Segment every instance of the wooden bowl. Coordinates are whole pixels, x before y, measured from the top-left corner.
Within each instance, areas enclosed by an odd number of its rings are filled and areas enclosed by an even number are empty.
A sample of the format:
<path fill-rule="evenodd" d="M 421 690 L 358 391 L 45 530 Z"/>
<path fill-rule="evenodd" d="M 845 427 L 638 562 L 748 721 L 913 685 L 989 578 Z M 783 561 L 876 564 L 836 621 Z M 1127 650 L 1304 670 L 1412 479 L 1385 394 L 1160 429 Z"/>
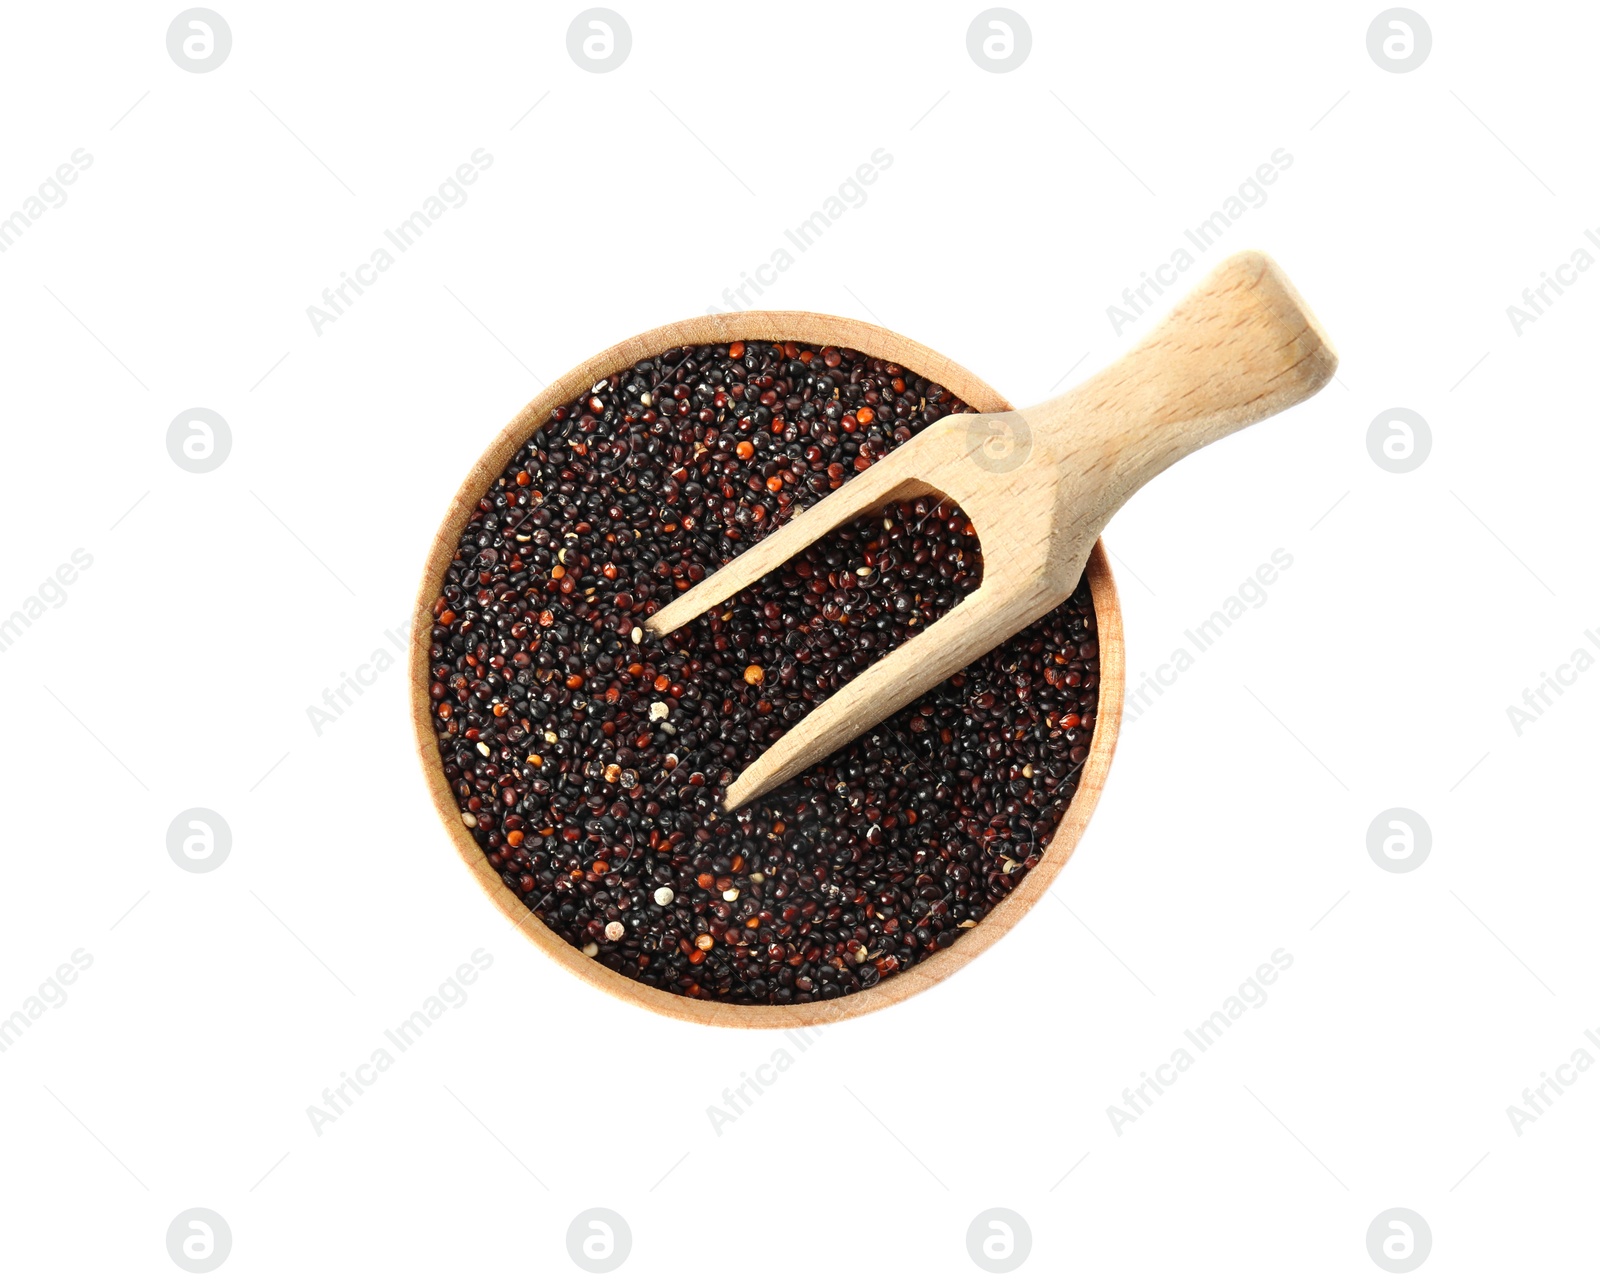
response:
<path fill-rule="evenodd" d="M 1073 851 L 1099 800 L 1117 740 L 1124 699 L 1124 649 L 1120 605 L 1103 545 L 1097 543 L 1086 568 L 1096 615 L 1100 664 L 1100 691 L 1091 749 L 1069 808 L 1039 863 L 977 926 L 961 931 L 955 944 L 867 989 L 843 997 L 791 1005 L 741 1005 L 676 995 L 628 978 L 591 959 L 543 924 L 505 884 L 460 820 L 460 805 L 445 777 L 434 729 L 429 695 L 432 612 L 463 531 L 490 485 L 556 406 L 570 402 L 601 379 L 674 347 L 735 341 L 797 341 L 815 348 L 839 346 L 898 364 L 941 385 L 981 413 L 1012 408 L 998 392 L 947 358 L 890 330 L 857 321 L 809 312 L 747 312 L 694 318 L 648 331 L 594 356 L 549 385 L 495 438 L 458 490 L 429 551 L 414 611 L 409 672 L 412 720 L 423 771 L 432 800 L 457 851 L 483 889 L 517 929 L 565 969 L 614 996 L 659 1013 L 702 1024 L 742 1028 L 785 1028 L 830 1022 L 867 1014 L 926 990 L 979 955 L 1015 925 L 1049 887 Z"/>

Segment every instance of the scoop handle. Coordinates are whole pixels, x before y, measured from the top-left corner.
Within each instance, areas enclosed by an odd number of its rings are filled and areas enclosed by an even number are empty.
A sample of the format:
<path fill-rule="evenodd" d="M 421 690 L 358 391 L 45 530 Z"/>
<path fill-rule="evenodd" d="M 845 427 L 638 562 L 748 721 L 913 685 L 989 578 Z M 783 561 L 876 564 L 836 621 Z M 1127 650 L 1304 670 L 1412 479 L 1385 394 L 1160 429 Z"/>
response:
<path fill-rule="evenodd" d="M 1247 251 L 1228 258 L 1131 351 L 1077 388 L 1023 414 L 1035 430 L 1059 431 L 1078 476 L 1074 501 L 1087 504 L 1097 532 L 1135 491 L 1187 454 L 1312 396 L 1331 379 L 1339 361 L 1328 336 L 1277 264 L 1263 252 Z"/>

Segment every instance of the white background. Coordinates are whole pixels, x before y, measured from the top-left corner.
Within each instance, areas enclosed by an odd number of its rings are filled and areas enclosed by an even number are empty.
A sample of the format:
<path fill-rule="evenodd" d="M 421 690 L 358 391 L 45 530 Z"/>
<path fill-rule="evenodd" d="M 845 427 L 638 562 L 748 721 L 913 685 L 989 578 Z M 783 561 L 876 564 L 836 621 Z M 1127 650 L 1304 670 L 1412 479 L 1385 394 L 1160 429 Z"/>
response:
<path fill-rule="evenodd" d="M 0 1265 L 11 1278 L 181 1277 L 163 1242 L 178 1211 L 214 1208 L 234 1233 L 223 1277 L 580 1277 L 564 1246 L 572 1217 L 594 1205 L 625 1216 L 635 1241 L 622 1276 L 981 1276 L 963 1242 L 980 1210 L 1009 1207 L 1032 1226 L 1025 1276 L 1377 1277 L 1366 1228 L 1387 1207 L 1419 1212 L 1435 1239 L 1424 1277 L 1544 1277 L 1590 1270 L 1600 1071 L 1588 1071 L 1518 1137 L 1506 1111 L 1600 1024 L 1595 954 L 1594 671 L 1519 736 L 1505 712 L 1600 626 L 1592 563 L 1596 442 L 1592 364 L 1600 272 L 1589 272 L 1518 338 L 1505 312 L 1597 224 L 1593 7 L 1427 5 L 1433 53 L 1409 75 L 1380 69 L 1365 44 L 1378 4 L 1019 5 L 1034 41 L 1020 70 L 986 73 L 965 48 L 978 3 L 763 5 L 616 2 L 632 28 L 632 55 L 610 75 L 581 70 L 565 47 L 577 6 L 219 4 L 234 36 L 229 60 L 207 75 L 179 69 L 164 44 L 177 5 L 12 6 L 0 59 L 0 218 L 82 147 L 93 164 L 0 258 L 0 616 L 20 607 L 77 547 L 94 563 L 1 657 L 6 874 L 0 908 L 0 1015 L 18 1007 L 79 947 L 94 963 L 0 1058 Z M 547 379 L 620 338 L 712 306 L 879 147 L 894 164 L 760 302 L 877 319 L 957 359 L 1021 405 L 1112 361 L 1155 317 L 1116 336 L 1105 310 L 1280 147 L 1294 164 L 1190 273 L 1185 288 L 1233 249 L 1266 248 L 1289 272 L 1341 350 L 1340 379 L 1308 404 L 1182 463 L 1134 499 L 1107 531 L 1126 614 L 1131 685 L 1279 547 L 1294 567 L 1125 734 L 1099 811 L 1056 889 L 996 948 L 926 996 L 824 1034 L 720 1136 L 706 1110 L 783 1041 L 689 1026 L 627 1008 L 562 973 L 509 927 L 462 869 L 423 793 L 397 666 L 319 737 L 305 711 L 406 620 L 427 542 L 470 461 Z M 319 1138 L 305 1112 L 478 947 L 495 958 L 469 995 Z M 305 313 L 479 147 L 494 163 L 422 240 L 319 337 Z M 1293 968 L 1120 1137 L 1106 1112 L 1279 947 Z M 194 805 L 225 815 L 234 846 L 218 871 L 186 873 L 166 853 L 167 825 Z M 167 457 L 168 423 L 194 405 L 222 414 L 234 439 L 224 466 L 196 476 Z M 1418 470 L 1391 475 L 1367 455 L 1368 424 L 1395 405 L 1427 419 L 1434 448 Z M 1410 874 L 1375 866 L 1366 827 L 1394 805 L 1426 817 L 1433 853 Z"/>

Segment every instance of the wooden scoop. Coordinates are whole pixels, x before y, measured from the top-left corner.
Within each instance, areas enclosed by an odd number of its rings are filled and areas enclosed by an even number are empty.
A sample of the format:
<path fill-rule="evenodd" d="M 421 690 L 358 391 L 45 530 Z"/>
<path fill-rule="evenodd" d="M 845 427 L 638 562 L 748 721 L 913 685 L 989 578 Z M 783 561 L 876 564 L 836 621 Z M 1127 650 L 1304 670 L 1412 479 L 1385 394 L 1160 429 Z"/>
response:
<path fill-rule="evenodd" d="M 1245 252 L 1228 259 L 1132 351 L 1072 391 L 1032 408 L 1008 413 L 952 415 L 942 419 L 654 614 L 645 625 L 656 635 L 667 635 L 782 565 L 833 528 L 889 503 L 926 494 L 943 495 L 959 506 L 978 532 L 984 574 L 978 587 L 937 621 L 867 669 L 812 711 L 744 771 L 728 788 L 723 805 L 730 812 L 815 764 L 1047 613 L 1071 595 L 1103 526 L 1137 490 L 1183 456 L 1314 395 L 1332 378 L 1338 359 L 1326 335 L 1278 266 L 1263 253 Z"/>

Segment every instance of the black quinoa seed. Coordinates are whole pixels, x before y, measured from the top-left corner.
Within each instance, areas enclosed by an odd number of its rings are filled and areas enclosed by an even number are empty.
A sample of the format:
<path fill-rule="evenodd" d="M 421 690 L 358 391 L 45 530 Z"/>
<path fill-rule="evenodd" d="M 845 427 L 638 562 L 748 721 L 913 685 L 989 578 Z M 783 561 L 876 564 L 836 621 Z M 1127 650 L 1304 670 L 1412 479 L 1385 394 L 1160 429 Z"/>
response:
<path fill-rule="evenodd" d="M 654 611 L 936 420 L 971 408 L 917 374 L 851 350 L 756 342 L 674 349 L 614 374 L 550 415 L 478 503 L 433 609 L 430 694 L 444 771 L 469 830 L 507 886 L 558 935 L 614 971 L 668 992 L 740 1004 L 781 1004 L 838 998 L 915 965 L 982 920 L 1036 864 L 1070 803 L 1092 738 L 1100 677 L 1095 622 L 1087 584 L 1053 612 L 813 769 L 729 816 L 719 806 L 728 782 L 818 703 L 957 603 L 981 580 L 980 543 L 960 510 L 932 499 L 902 503 L 839 530 L 747 591 L 663 640 L 642 629 Z"/>

